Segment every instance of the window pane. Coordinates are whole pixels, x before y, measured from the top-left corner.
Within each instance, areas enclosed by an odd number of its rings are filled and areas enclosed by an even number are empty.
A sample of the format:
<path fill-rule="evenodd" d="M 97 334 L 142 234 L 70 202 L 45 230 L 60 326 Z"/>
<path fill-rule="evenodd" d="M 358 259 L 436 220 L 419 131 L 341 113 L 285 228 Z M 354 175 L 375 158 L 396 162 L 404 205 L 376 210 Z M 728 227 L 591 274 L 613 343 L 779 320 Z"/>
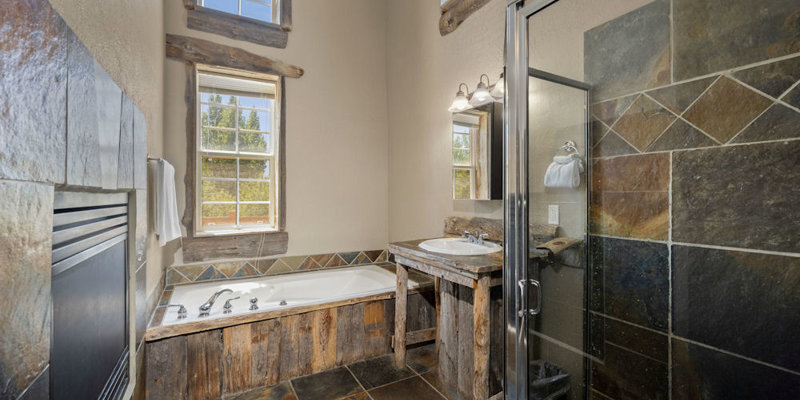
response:
<path fill-rule="evenodd" d="M 203 127 L 213 127 L 236 128 L 236 117 L 235 119 L 236 112 L 235 108 L 230 108 L 204 104 L 201 107 L 201 123 Z"/>
<path fill-rule="evenodd" d="M 252 18 L 267 22 L 272 22 L 272 13 L 270 5 L 263 4 L 263 2 L 258 2 L 246 0 L 242 0 L 242 11 L 241 15 Z"/>
<path fill-rule="evenodd" d="M 267 98 L 263 97 L 255 97 L 239 96 L 239 105 L 242 107 L 256 108 L 267 109 L 271 108 L 271 100 Z"/>
<path fill-rule="evenodd" d="M 236 182 L 218 181 L 214 181 L 202 180 L 201 198 L 201 202 L 220 201 L 236 201 Z"/>
<path fill-rule="evenodd" d="M 240 159 L 240 178 L 251 179 L 269 179 L 270 175 L 270 160 L 252 160 Z"/>
<path fill-rule="evenodd" d="M 470 163 L 470 155 L 469 150 L 454 150 L 453 153 L 453 163 L 457 165 L 469 165 Z"/>
<path fill-rule="evenodd" d="M 465 125 L 461 125 L 455 124 L 453 126 L 453 130 L 455 133 L 468 134 L 470 133 L 470 127 Z"/>
<path fill-rule="evenodd" d="M 470 140 L 468 135 L 454 134 L 453 137 L 453 147 L 456 148 L 469 148 L 470 146 Z"/>
<path fill-rule="evenodd" d="M 270 144 L 270 135 L 268 134 L 249 132 L 240 131 L 239 136 L 239 151 L 244 152 L 250 152 L 263 153 L 267 154 L 271 153 Z"/>
<path fill-rule="evenodd" d="M 236 178 L 236 159 L 230 159 L 222 158 L 202 157 L 201 176 L 205 177 L 226 178 Z"/>
<path fill-rule="evenodd" d="M 204 204 L 202 207 L 202 226 L 227 225 L 236 225 L 236 205 L 218 204 Z"/>
<path fill-rule="evenodd" d="M 240 129 L 256 130 L 267 131 L 271 131 L 271 121 L 269 113 L 265 111 L 245 110 L 241 110 L 244 119 L 244 123 L 240 125 Z"/>
<path fill-rule="evenodd" d="M 460 184 L 470 184 L 471 182 L 470 176 L 471 172 L 471 170 L 467 169 L 455 169 L 454 174 L 454 179 L 455 183 Z"/>
<path fill-rule="evenodd" d="M 239 183 L 240 197 L 240 201 L 269 201 L 270 199 L 269 186 L 270 188 L 270 182 L 251 182 L 245 181 Z"/>
<path fill-rule="evenodd" d="M 209 8 L 234 14 L 238 14 L 238 0 L 203 0 L 203 6 Z"/>
<path fill-rule="evenodd" d="M 455 184 L 454 187 L 454 198 L 457 199 L 469 199 L 470 197 L 470 185 L 466 184 Z"/>
<path fill-rule="evenodd" d="M 269 204 L 240 204 L 240 224 L 269 224 L 270 222 Z"/>
<path fill-rule="evenodd" d="M 201 147 L 203 150 L 226 151 L 235 151 L 236 149 L 235 145 L 236 137 L 235 132 L 215 129 L 203 128 L 201 135 Z"/>

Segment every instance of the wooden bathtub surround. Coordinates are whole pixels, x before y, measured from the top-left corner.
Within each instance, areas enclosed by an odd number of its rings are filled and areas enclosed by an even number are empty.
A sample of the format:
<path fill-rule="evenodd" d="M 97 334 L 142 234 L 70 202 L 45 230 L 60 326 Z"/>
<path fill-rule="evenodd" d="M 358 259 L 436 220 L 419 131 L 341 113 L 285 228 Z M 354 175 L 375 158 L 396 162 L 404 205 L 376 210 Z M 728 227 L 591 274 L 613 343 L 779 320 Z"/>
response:
<path fill-rule="evenodd" d="M 147 399 L 215 399 L 259 387 L 273 385 L 293 378 L 327 370 L 391 352 L 391 333 L 393 329 L 394 292 L 386 295 L 373 296 L 311 307 L 298 307 L 280 314 L 251 314 L 256 320 L 245 322 L 235 319 L 235 324 L 222 327 L 196 326 L 193 332 L 169 336 L 149 335 L 146 359 L 146 377 Z M 428 330 L 435 327 L 432 282 L 422 290 L 409 291 L 408 301 L 413 311 L 408 317 L 407 325 L 417 330 Z"/>
<path fill-rule="evenodd" d="M 234 325 L 250 323 L 264 320 L 284 317 L 319 310 L 341 307 L 360 303 L 392 299 L 396 294 L 392 292 L 387 292 L 372 295 L 329 302 L 322 304 L 316 304 L 299 306 L 282 309 L 268 310 L 261 312 L 234 315 L 225 317 L 170 325 L 162 325 L 163 316 L 166 311 L 165 305 L 170 303 L 173 285 L 165 288 L 146 333 L 145 340 L 151 341 L 203 331 L 223 328 Z M 407 292 L 412 295 L 431 291 L 434 287 L 432 280 L 421 273 L 412 272 L 412 279 L 420 283 L 419 287 Z M 198 310 L 187 310 L 192 314 Z M 389 335 L 386 340 L 391 340 Z"/>
<path fill-rule="evenodd" d="M 397 281 L 395 315 L 395 360 L 398 367 L 406 364 L 406 347 L 411 340 L 424 334 L 418 331 L 407 332 L 406 325 L 407 314 L 411 309 L 405 303 L 409 269 L 420 271 L 435 277 L 437 327 L 436 340 L 439 357 L 439 379 L 446 386 L 458 385 L 448 391 L 457 393 L 459 398 L 489 399 L 490 394 L 490 348 L 494 344 L 491 340 L 492 319 L 503 319 L 499 309 L 494 314 L 491 305 L 491 287 L 502 285 L 502 253 L 479 256 L 458 256 L 429 252 L 418 247 L 424 239 L 390 244 L 388 249 L 395 257 L 397 272 Z M 495 342 L 502 341 L 501 335 L 495 335 Z"/>

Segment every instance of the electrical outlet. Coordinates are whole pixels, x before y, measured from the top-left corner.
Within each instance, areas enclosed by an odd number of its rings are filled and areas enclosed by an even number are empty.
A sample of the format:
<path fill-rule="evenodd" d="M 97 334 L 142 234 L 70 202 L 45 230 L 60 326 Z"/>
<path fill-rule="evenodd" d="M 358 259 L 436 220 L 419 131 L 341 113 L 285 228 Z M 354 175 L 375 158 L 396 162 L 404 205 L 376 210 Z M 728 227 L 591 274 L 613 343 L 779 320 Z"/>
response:
<path fill-rule="evenodd" d="M 559 224 L 559 206 L 557 205 L 549 205 L 548 208 L 548 224 L 557 225 Z"/>

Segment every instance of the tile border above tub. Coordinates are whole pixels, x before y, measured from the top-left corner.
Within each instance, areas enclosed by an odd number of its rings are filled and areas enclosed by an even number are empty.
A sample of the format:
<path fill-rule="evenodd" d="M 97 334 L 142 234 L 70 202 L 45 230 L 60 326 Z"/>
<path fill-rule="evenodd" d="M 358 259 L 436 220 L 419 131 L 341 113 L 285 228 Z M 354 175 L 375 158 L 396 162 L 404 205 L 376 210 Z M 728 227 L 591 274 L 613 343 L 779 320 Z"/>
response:
<path fill-rule="evenodd" d="M 345 267 L 377 263 L 389 261 L 389 256 L 386 249 L 366 250 L 306 255 L 276 257 L 252 260 L 171 266 L 165 272 L 166 285 L 170 285 L 251 277 L 283 274 L 328 268 Z"/>

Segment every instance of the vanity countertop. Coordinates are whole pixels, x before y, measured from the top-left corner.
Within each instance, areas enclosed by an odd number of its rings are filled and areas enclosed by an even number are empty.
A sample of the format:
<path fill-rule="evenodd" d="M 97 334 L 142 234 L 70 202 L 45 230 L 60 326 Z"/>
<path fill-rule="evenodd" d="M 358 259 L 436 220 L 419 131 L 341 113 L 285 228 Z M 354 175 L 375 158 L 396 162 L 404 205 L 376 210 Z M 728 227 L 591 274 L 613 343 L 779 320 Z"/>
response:
<path fill-rule="evenodd" d="M 396 256 L 416 261 L 433 263 L 437 265 L 458 271 L 476 275 L 490 273 L 501 270 L 503 265 L 503 251 L 485 255 L 463 256 L 440 253 L 430 251 L 420 248 L 419 244 L 428 239 L 420 239 L 416 240 L 391 243 L 388 245 L 389 251 Z"/>

